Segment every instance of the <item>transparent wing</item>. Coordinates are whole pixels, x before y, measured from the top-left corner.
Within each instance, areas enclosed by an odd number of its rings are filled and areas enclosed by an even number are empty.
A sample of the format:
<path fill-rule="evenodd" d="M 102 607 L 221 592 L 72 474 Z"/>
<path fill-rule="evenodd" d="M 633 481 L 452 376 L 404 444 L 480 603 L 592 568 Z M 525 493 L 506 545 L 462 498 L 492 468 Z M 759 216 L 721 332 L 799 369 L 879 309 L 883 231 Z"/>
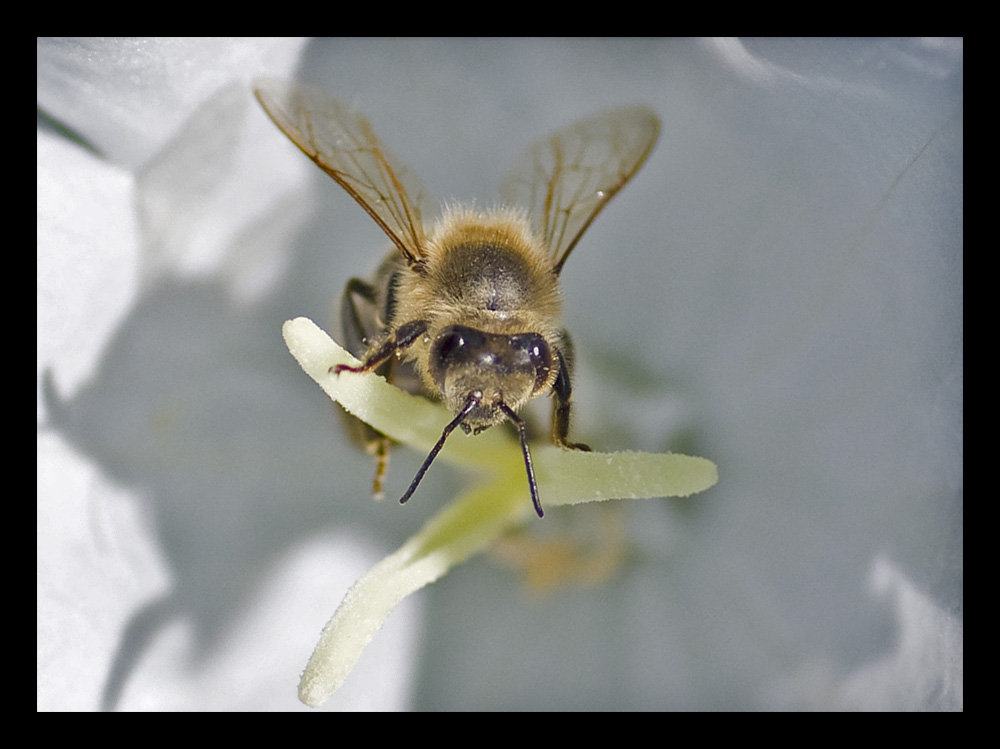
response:
<path fill-rule="evenodd" d="M 528 209 L 533 228 L 545 239 L 558 273 L 582 235 L 597 215 L 637 172 L 653 149 L 660 131 L 659 117 L 650 109 L 641 105 L 610 110 L 576 122 L 538 142 L 519 157 L 501 186 L 501 194 L 505 202 Z"/>
<path fill-rule="evenodd" d="M 273 121 L 296 145 L 350 194 L 382 228 L 411 265 L 423 256 L 424 238 L 422 214 L 427 196 L 421 181 L 406 165 L 387 150 L 364 115 L 332 97 L 320 88 L 265 77 L 254 82 L 254 92 L 259 102 Z"/>

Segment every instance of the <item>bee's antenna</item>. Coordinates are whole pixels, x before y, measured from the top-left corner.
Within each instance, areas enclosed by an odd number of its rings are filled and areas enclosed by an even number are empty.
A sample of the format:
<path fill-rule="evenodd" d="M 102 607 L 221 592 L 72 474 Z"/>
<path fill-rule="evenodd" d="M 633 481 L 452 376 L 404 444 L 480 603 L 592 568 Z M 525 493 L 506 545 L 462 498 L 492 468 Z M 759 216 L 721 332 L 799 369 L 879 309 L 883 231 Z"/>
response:
<path fill-rule="evenodd" d="M 405 493 L 400 500 L 400 504 L 404 504 L 411 498 L 428 469 L 443 447 L 446 440 L 453 430 L 460 425 L 471 411 L 479 404 L 481 395 L 477 393 L 471 393 L 461 411 L 444 429 L 440 438 L 430 452 Z M 498 405 L 503 412 L 514 424 L 518 430 L 532 501 L 537 514 L 540 518 L 544 516 L 538 495 L 537 485 L 529 448 L 525 422 L 511 409 L 501 401 Z"/>
<path fill-rule="evenodd" d="M 505 414 L 515 425 L 518 429 L 521 447 L 524 459 L 532 501 L 537 514 L 541 518 L 544 514 L 539 500 L 536 481 L 533 469 L 532 461 L 528 445 L 525 422 L 511 409 L 501 401 L 499 405 L 501 409 Z"/>
<path fill-rule="evenodd" d="M 481 394 L 474 393 L 470 394 L 461 412 L 444 429 L 440 438 L 430 452 L 405 493 L 400 500 L 400 504 L 405 504 L 412 496 L 429 467 L 443 447 L 446 440 L 450 434 L 480 402 Z"/>

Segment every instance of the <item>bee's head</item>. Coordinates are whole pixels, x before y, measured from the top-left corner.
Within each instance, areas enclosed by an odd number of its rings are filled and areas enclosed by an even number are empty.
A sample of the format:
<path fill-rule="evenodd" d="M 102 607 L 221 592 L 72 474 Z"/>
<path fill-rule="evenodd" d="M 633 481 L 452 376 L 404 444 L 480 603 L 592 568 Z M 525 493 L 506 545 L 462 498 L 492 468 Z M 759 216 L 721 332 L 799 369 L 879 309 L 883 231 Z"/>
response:
<path fill-rule="evenodd" d="M 550 347 L 542 335 L 535 333 L 520 333 L 511 335 L 487 333 L 465 326 L 453 325 L 445 328 L 437 335 L 431 347 L 428 365 L 430 373 L 440 391 L 445 405 L 456 414 L 466 408 L 470 395 L 476 394 L 477 405 L 470 410 L 461 425 L 464 431 L 479 431 L 503 421 L 507 416 L 502 406 L 516 412 L 528 401 L 544 392 L 550 383 L 554 360 Z"/>
<path fill-rule="evenodd" d="M 466 432 L 479 432 L 506 419 L 510 420 L 518 430 L 532 501 L 539 518 L 542 514 L 527 438 L 525 422 L 517 415 L 517 410 L 529 400 L 545 391 L 554 377 L 553 371 L 555 359 L 552 350 L 541 334 L 521 333 L 510 335 L 486 333 L 469 327 L 454 325 L 444 328 L 436 337 L 431 347 L 428 369 L 441 391 L 445 405 L 457 415 L 444 429 L 439 440 L 429 454 L 401 500 L 403 504 L 410 498 L 451 432 L 458 426 Z"/>

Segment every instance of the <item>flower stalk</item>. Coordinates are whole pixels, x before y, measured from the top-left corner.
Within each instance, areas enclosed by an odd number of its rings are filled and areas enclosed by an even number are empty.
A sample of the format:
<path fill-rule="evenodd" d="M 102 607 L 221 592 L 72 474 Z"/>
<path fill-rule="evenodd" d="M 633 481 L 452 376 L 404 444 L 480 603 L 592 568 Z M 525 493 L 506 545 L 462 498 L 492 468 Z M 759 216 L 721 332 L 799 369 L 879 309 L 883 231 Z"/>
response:
<path fill-rule="evenodd" d="M 467 439 L 449 439 L 439 459 L 477 469 L 485 478 L 439 512 L 402 547 L 371 569 L 352 587 L 324 629 L 300 682 L 299 697 L 306 705 L 319 706 L 344 682 L 363 651 L 396 605 L 408 595 L 441 578 L 450 568 L 486 549 L 504 533 L 533 517 L 519 444 L 498 428 Z M 540 494 L 546 508 L 592 501 L 692 495 L 717 483 L 717 466 L 707 459 L 673 454 L 579 452 L 538 444 L 532 450 Z M 399 442 L 424 451 L 435 444 L 444 425 L 453 418 L 444 408 L 425 399 L 405 393 L 374 374 L 336 376 L 330 372 L 333 365 L 358 363 L 310 320 L 301 317 L 284 323 L 283 333 L 287 347 L 305 371 L 332 398 L 357 417 Z"/>

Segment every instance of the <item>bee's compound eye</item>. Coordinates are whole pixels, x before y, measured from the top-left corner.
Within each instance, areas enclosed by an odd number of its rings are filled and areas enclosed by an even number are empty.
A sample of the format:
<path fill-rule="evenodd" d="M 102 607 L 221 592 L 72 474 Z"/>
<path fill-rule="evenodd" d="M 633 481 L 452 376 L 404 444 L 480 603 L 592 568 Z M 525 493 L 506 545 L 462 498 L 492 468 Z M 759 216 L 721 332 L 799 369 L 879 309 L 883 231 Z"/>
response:
<path fill-rule="evenodd" d="M 538 334 L 530 333 L 511 336 L 511 347 L 526 356 L 535 374 L 535 385 L 534 389 L 536 392 L 543 387 L 548 380 L 553 363 L 550 349 L 544 338 Z"/>
<path fill-rule="evenodd" d="M 433 344 L 428 364 L 432 375 L 439 386 L 443 387 L 448 371 L 455 367 L 479 363 L 486 343 L 486 337 L 482 332 L 463 326 L 448 326 L 437 335 Z"/>
<path fill-rule="evenodd" d="M 434 357 L 443 364 L 464 361 L 476 356 L 476 352 L 485 344 L 485 337 L 481 332 L 462 326 L 449 326 L 438 335 L 434 347 Z"/>

